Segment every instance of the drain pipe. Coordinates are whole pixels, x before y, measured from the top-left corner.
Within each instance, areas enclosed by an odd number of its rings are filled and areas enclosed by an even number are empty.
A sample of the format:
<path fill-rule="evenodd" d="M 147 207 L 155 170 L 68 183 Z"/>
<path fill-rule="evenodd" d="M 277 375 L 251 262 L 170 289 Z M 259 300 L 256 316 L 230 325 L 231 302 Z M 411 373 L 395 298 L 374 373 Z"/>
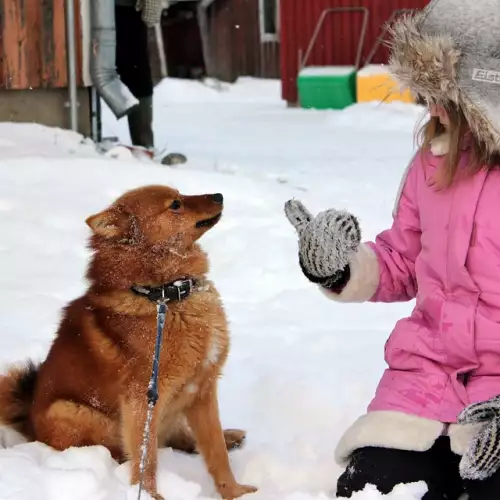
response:
<path fill-rule="evenodd" d="M 118 120 L 126 115 L 140 103 L 137 99 L 120 79 L 116 69 L 116 41 L 115 18 L 115 0 L 90 0 L 91 20 L 91 36 L 92 44 L 90 52 L 90 71 L 93 83 L 100 97 L 104 100 Z"/>
<path fill-rule="evenodd" d="M 75 17 L 74 0 L 66 0 L 66 36 L 67 58 L 67 75 L 69 95 L 70 121 L 71 130 L 78 132 L 78 111 L 77 92 L 76 69 L 76 54 L 75 31 Z"/>

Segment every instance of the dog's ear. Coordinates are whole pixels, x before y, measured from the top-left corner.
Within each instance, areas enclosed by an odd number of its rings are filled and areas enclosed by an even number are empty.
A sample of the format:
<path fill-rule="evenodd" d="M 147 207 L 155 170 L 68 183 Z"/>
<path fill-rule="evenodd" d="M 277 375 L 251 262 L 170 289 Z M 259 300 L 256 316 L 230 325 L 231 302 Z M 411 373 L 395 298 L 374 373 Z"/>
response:
<path fill-rule="evenodd" d="M 85 222 L 91 229 L 95 235 L 101 236 L 107 239 L 116 238 L 122 238 L 126 236 L 129 225 L 129 221 L 126 214 L 113 207 L 88 217 Z"/>

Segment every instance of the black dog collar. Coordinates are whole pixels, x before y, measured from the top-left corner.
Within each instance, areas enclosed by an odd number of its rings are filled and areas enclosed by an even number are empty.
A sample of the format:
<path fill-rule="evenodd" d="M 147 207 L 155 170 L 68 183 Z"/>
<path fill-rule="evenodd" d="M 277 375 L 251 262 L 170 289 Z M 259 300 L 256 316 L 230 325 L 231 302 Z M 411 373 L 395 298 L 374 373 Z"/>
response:
<path fill-rule="evenodd" d="M 158 287 L 140 286 L 134 286 L 130 289 L 137 295 L 142 296 L 156 303 L 176 301 L 181 301 L 186 299 L 191 293 L 196 285 L 196 281 L 193 279 L 180 279 L 173 282 L 162 285 Z"/>

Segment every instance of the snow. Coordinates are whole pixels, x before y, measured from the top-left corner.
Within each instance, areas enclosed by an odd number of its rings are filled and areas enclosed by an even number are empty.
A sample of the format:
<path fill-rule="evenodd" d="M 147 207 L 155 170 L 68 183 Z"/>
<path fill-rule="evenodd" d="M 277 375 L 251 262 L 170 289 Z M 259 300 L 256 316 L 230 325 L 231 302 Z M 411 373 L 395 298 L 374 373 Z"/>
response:
<path fill-rule="evenodd" d="M 357 72 L 358 76 L 362 76 L 365 77 L 388 74 L 388 69 L 387 65 L 381 64 L 370 64 L 363 67 Z"/>
<path fill-rule="evenodd" d="M 302 69 L 299 73 L 299 77 L 309 76 L 313 76 L 317 77 L 320 76 L 324 77 L 328 76 L 343 76 L 350 75 L 356 71 L 355 66 L 345 65 L 347 66 L 309 66 Z"/>
<path fill-rule="evenodd" d="M 297 236 L 283 214 L 284 201 L 299 197 L 313 213 L 331 207 L 348 209 L 361 218 L 365 239 L 390 225 L 392 205 L 402 174 L 414 150 L 413 132 L 423 109 L 406 103 L 355 105 L 343 111 L 288 109 L 280 99 L 279 82 L 243 79 L 233 85 L 166 80 L 158 86 L 155 96 L 155 130 L 158 147 L 187 154 L 189 163 L 171 168 L 129 157 L 115 159 L 98 155 L 92 144 L 74 133 L 28 124 L 0 123 L 0 267 L 1 367 L 30 358 L 43 359 L 53 337 L 62 306 L 85 290 L 83 275 L 88 258 L 86 217 L 100 210 L 127 189 L 150 183 L 169 183 L 187 193 L 222 192 L 225 197 L 225 217 L 200 241 L 211 257 L 211 274 L 225 302 L 232 333 L 232 349 L 220 386 L 221 419 L 225 428 L 245 428 L 248 432 L 246 447 L 231 453 L 231 463 L 238 481 L 257 486 L 260 490 L 246 499 L 324 500 L 335 496 L 336 479 L 343 470 L 334 463 L 334 449 L 342 433 L 365 409 L 384 369 L 383 344 L 398 318 L 410 311 L 412 304 L 336 304 L 328 300 L 303 277 L 297 263 Z M 138 490 L 128 486 L 128 464 L 117 465 L 104 448 L 95 447 L 55 451 L 40 443 L 6 443 L 10 436 L 0 434 L 0 478 L 0 498 L 12 500 L 53 500 L 134 499 Z M 167 499 L 184 500 L 218 498 L 201 458 L 164 450 L 159 457 L 159 490 Z M 117 122 L 106 107 L 104 111 L 105 135 L 129 140 L 125 118 Z M 386 499 L 408 500 L 422 498 L 426 485 L 401 485 Z M 368 500 L 382 498 L 372 487 L 352 498 Z"/>

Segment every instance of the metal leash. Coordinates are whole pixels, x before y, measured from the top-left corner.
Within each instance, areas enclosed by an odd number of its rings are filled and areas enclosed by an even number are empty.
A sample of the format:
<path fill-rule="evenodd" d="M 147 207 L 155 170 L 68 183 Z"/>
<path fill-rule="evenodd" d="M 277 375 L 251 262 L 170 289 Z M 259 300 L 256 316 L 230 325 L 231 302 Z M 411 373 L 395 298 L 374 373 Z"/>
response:
<path fill-rule="evenodd" d="M 138 500 L 140 500 L 143 487 L 143 479 L 145 466 L 147 455 L 147 444 L 149 439 L 151 422 L 154 408 L 158 399 L 158 373 L 160 353 L 161 348 L 167 308 L 164 292 L 163 290 L 163 297 L 157 304 L 157 328 L 156 341 L 153 361 L 152 372 L 147 392 L 148 403 L 148 407 L 146 420 L 143 435 L 143 439 L 141 449 L 141 456 L 139 468 L 140 479 L 139 484 Z"/>

